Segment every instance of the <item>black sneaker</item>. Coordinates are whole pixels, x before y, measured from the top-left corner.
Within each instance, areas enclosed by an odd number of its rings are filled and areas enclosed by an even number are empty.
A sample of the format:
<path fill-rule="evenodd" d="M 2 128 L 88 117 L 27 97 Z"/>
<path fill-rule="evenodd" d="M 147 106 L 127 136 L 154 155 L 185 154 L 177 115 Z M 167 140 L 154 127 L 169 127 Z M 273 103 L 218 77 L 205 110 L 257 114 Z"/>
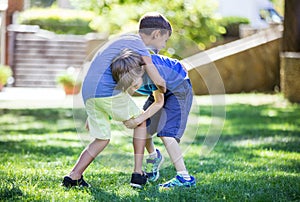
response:
<path fill-rule="evenodd" d="M 132 175 L 131 179 L 130 184 L 132 187 L 141 189 L 143 188 L 143 184 L 144 186 L 147 182 L 147 176 L 143 171 L 143 174 L 137 173 L 132 173 Z"/>
<path fill-rule="evenodd" d="M 66 176 L 65 176 L 62 182 L 62 185 L 66 187 L 80 186 L 81 187 L 90 187 L 90 186 L 83 178 L 83 176 L 81 176 L 81 178 L 77 180 L 72 180 L 70 177 Z"/>

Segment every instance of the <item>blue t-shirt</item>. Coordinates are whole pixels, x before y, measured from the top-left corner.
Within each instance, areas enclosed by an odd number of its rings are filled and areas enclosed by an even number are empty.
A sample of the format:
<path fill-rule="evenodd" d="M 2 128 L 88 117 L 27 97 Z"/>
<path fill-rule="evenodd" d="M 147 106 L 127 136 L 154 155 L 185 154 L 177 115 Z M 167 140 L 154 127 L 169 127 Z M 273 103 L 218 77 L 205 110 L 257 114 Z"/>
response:
<path fill-rule="evenodd" d="M 82 89 L 82 94 L 84 102 L 85 103 L 87 99 L 92 98 L 103 97 L 107 97 L 111 96 L 116 92 L 115 88 L 117 84 L 113 78 L 110 66 L 112 61 L 123 49 L 127 48 L 132 50 L 138 53 L 143 56 L 151 56 L 148 50 L 139 35 L 133 34 L 126 34 L 119 37 L 108 42 L 103 46 L 102 46 L 93 59 L 90 66 L 86 76 L 83 82 Z"/>
<path fill-rule="evenodd" d="M 169 91 L 174 92 L 175 92 L 177 87 L 184 82 L 184 80 L 188 79 L 188 75 L 187 72 L 181 63 L 176 59 L 169 58 L 165 56 L 154 54 L 151 55 L 152 60 L 158 71 L 166 83 L 166 87 Z M 143 83 L 141 87 L 137 90 L 138 93 L 142 94 L 151 95 L 153 91 L 157 90 L 157 88 L 149 77 L 146 72 L 143 76 Z"/>

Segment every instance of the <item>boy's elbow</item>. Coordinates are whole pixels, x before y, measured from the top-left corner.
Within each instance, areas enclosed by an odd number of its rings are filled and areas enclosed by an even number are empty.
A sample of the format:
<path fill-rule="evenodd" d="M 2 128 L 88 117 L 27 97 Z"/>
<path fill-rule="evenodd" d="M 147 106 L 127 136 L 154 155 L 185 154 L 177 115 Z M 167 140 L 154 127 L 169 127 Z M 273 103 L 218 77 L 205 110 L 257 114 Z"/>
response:
<path fill-rule="evenodd" d="M 160 92 L 157 90 L 158 91 L 154 91 L 154 95 L 153 93 L 155 101 L 155 105 L 160 108 L 162 108 L 164 104 L 164 94 Z"/>
<path fill-rule="evenodd" d="M 164 104 L 164 97 L 163 96 L 159 99 L 158 99 L 156 103 L 159 108 L 162 108 Z M 162 93 L 162 95 L 163 95 L 163 94 Z"/>
<path fill-rule="evenodd" d="M 164 104 L 164 101 L 159 101 L 157 104 L 159 108 L 162 108 Z"/>

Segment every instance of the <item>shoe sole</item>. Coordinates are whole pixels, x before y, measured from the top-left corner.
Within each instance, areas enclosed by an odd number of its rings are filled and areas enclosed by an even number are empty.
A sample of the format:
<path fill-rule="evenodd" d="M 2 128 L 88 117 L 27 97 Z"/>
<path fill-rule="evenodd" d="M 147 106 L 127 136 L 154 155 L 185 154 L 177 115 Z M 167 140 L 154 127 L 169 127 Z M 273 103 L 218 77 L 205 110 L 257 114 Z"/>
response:
<path fill-rule="evenodd" d="M 164 158 L 161 154 L 162 158 L 162 159 L 158 166 L 157 170 L 157 174 L 155 178 L 152 180 L 148 179 L 148 181 L 153 182 L 157 181 L 160 176 L 159 171 L 161 166 L 164 161 Z"/>
<path fill-rule="evenodd" d="M 193 185 L 188 185 L 178 186 L 164 187 L 160 185 L 157 186 L 159 186 L 159 190 L 166 191 L 166 190 L 170 190 L 180 188 L 189 188 L 196 187 L 196 184 L 191 184 Z"/>
<path fill-rule="evenodd" d="M 196 187 L 196 182 L 193 183 L 188 185 L 182 185 L 178 186 L 178 185 L 168 187 L 164 187 L 163 184 L 160 184 L 158 185 L 160 189 L 165 189 L 163 190 L 175 188 L 181 187 L 179 188 L 187 188 Z"/>
<path fill-rule="evenodd" d="M 131 186 L 134 188 L 142 189 L 144 187 L 142 185 L 133 183 L 130 183 L 130 187 Z"/>

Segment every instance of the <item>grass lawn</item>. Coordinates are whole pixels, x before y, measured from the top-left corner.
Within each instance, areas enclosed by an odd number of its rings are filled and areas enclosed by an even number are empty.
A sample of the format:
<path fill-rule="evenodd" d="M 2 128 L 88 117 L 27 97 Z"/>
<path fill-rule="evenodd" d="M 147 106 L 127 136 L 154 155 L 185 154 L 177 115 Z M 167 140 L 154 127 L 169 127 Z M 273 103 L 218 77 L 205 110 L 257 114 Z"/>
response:
<path fill-rule="evenodd" d="M 161 178 L 155 183 L 149 184 L 142 190 L 132 189 L 129 185 L 133 164 L 131 137 L 123 127 L 116 123 L 112 125 L 113 137 L 111 143 L 104 151 L 90 166 L 85 173 L 85 179 L 93 186 L 87 189 L 81 188 L 65 189 L 60 184 L 63 176 L 69 172 L 86 144 L 78 133 L 74 124 L 72 109 L 0 109 L 0 201 L 174 201 L 300 201 L 300 105 L 287 103 L 280 95 L 246 94 L 240 95 L 227 95 L 225 109 L 227 117 L 216 117 L 225 121 L 221 135 L 214 134 L 212 119 L 219 115 L 212 112 L 219 106 L 213 107 L 208 103 L 202 102 L 202 96 L 196 96 L 196 102 L 190 115 L 190 119 L 185 137 L 181 143 L 187 167 L 191 174 L 197 178 L 197 186 L 192 188 L 175 189 L 175 191 L 159 191 L 157 185 L 175 176 L 175 171 L 160 140 L 155 138 L 156 143 L 166 157 L 164 166 L 161 171 Z M 210 135 L 215 142 L 211 146 L 212 151 L 203 153 L 203 149 Z"/>

